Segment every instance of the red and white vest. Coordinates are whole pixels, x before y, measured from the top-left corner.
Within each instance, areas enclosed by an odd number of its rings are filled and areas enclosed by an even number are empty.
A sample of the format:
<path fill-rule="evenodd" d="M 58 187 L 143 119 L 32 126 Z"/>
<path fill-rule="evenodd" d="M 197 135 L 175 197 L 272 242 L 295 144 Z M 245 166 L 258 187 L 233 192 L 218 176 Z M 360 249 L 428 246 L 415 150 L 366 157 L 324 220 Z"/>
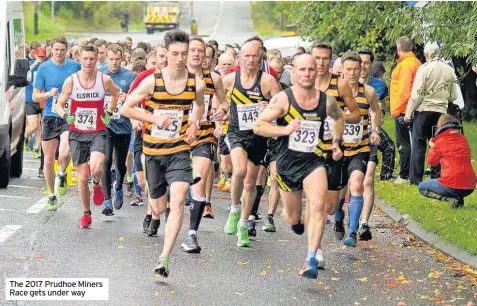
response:
<path fill-rule="evenodd" d="M 73 87 L 71 95 L 71 113 L 76 115 L 74 124 L 70 125 L 70 130 L 73 131 L 83 133 L 93 133 L 105 130 L 106 128 L 100 117 L 104 114 L 104 98 L 106 93 L 103 82 L 103 73 L 97 71 L 95 83 L 92 88 L 84 88 L 79 79 L 78 73 L 72 74 L 72 82 Z"/>

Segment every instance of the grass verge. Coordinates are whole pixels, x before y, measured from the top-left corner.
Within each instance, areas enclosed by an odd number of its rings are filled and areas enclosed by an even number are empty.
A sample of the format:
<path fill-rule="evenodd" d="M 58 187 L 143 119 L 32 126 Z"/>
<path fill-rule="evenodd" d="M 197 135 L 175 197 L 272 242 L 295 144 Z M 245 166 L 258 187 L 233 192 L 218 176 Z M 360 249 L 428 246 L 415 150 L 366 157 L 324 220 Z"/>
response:
<path fill-rule="evenodd" d="M 406 184 L 396 185 L 391 182 L 382 182 L 377 179 L 375 184 L 376 191 L 379 197 L 388 205 L 395 207 L 400 213 L 409 215 L 415 220 L 420 223 L 423 228 L 427 230 L 435 233 L 450 243 L 454 244 L 468 251 L 473 254 L 477 254 L 477 191 L 465 199 L 465 207 L 462 209 L 452 209 L 448 208 L 447 203 L 425 198 L 420 195 L 416 186 L 411 186 Z M 464 123 L 464 131 L 472 151 L 473 168 L 477 171 L 477 164 L 474 162 L 477 158 L 477 124 Z M 394 119 L 387 117 L 383 127 L 394 140 Z M 399 171 L 399 163 L 396 162 L 395 173 Z M 396 152 L 397 160 L 400 155 Z"/>
<path fill-rule="evenodd" d="M 251 17 L 255 29 L 260 36 L 275 36 L 280 35 L 281 31 L 278 26 L 270 22 L 266 14 L 267 10 L 264 6 L 268 4 L 265 2 L 255 1 L 250 3 Z"/>

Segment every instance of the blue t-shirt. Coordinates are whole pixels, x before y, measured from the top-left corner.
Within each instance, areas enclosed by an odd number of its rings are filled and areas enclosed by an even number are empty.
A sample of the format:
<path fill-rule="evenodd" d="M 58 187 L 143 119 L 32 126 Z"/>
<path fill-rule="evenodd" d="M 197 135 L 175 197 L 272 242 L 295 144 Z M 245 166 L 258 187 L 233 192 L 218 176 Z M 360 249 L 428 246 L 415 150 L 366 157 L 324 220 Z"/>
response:
<path fill-rule="evenodd" d="M 47 61 L 40 66 L 37 71 L 33 85 L 33 89 L 43 90 L 46 92 L 50 91 L 53 88 L 58 88 L 58 95 L 61 93 L 64 81 L 71 75 L 81 69 L 81 67 L 79 63 L 70 59 L 66 59 L 66 63 L 61 66 L 54 64 L 52 60 Z M 58 116 L 53 110 L 53 97 L 50 97 L 46 100 L 43 112 L 43 116 L 58 117 Z"/>
<path fill-rule="evenodd" d="M 98 71 L 102 71 L 103 69 L 107 69 L 108 65 L 107 60 L 106 60 L 102 63 L 97 62 L 97 63 L 96 67 Z"/>
<path fill-rule="evenodd" d="M 374 88 L 376 92 L 378 102 L 379 101 L 384 99 L 384 98 L 388 96 L 388 88 L 386 84 L 383 80 L 377 78 L 371 77 L 370 78 L 368 84 L 370 86 Z"/>
<path fill-rule="evenodd" d="M 99 71 L 113 78 L 112 79 L 114 84 L 119 88 L 121 92 L 128 93 L 130 87 L 136 75 L 132 72 L 126 69 L 122 68 L 116 73 L 111 73 L 107 67 L 103 69 Z M 106 127 L 116 134 L 130 134 L 132 130 L 132 126 L 130 121 L 128 118 L 124 117 L 119 114 L 119 110 L 121 103 L 118 99 L 118 106 L 113 112 L 111 123 Z M 105 94 L 108 96 L 110 94 Z"/>
<path fill-rule="evenodd" d="M 33 103 L 32 92 L 33 94 L 33 83 L 35 79 L 36 74 L 40 65 L 36 65 L 31 71 L 30 69 L 31 75 L 31 80 L 25 90 L 25 99 L 27 103 Z M 29 61 L 29 66 L 33 65 L 36 61 L 36 59 L 34 59 Z"/>

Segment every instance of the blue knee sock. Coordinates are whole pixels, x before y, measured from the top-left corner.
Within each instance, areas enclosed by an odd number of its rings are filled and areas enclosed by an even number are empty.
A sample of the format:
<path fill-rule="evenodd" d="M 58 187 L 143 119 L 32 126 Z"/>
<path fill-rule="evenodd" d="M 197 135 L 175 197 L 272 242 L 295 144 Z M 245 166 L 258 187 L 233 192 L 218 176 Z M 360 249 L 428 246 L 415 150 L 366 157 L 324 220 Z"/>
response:
<path fill-rule="evenodd" d="M 308 251 L 306 259 L 306 261 L 316 261 L 316 252 L 312 251 Z"/>
<path fill-rule="evenodd" d="M 345 200 L 346 199 L 340 199 L 338 208 L 334 215 L 335 221 L 343 221 L 344 217 L 344 213 L 343 208 Z"/>
<path fill-rule="evenodd" d="M 134 186 L 136 194 L 140 196 L 141 196 L 141 191 L 142 193 L 141 187 L 139 186 L 136 174 L 134 174 L 133 177 Z"/>
<path fill-rule="evenodd" d="M 349 232 L 357 232 L 359 224 L 359 220 L 363 207 L 363 203 L 364 201 L 363 196 L 356 196 L 352 195 L 349 204 L 348 212 L 349 216 Z"/>

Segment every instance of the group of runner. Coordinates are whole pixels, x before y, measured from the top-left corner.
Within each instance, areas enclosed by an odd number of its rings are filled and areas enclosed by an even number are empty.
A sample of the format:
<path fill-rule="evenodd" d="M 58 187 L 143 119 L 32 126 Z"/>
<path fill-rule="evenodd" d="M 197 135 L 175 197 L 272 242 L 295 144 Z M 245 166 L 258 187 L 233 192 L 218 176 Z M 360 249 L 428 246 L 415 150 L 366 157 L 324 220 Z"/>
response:
<path fill-rule="evenodd" d="M 49 191 L 48 210 L 55 211 L 57 207 L 57 196 L 67 192 L 66 168 L 71 159 L 78 173 L 78 188 L 84 212 L 78 223 L 79 228 L 88 228 L 92 223 L 90 197 L 95 205 L 102 206 L 104 215 L 111 216 L 124 205 L 123 182 L 127 172 L 134 171 L 137 179 L 135 206 L 143 205 L 143 193 L 148 197 L 143 229 L 148 236 L 157 236 L 161 215 L 166 215 L 164 246 L 155 270 L 156 275 L 167 277 L 169 273 L 169 258 L 181 229 L 186 198 L 190 192 L 189 231 L 180 247 L 187 253 L 199 253 L 198 230 L 202 217 L 214 218 L 211 202 L 213 185 L 220 168 L 219 189 L 231 191 L 228 219 L 224 227 L 225 234 L 237 236 L 237 247 L 250 247 L 250 237 L 256 236 L 255 221 L 260 218 L 258 207 L 269 177 L 270 184 L 268 212 L 262 230 L 275 233 L 274 217 L 280 198 L 284 206 L 283 214 L 294 233 L 301 235 L 307 230 L 307 257 L 299 274 L 308 278 L 317 278 L 317 269 L 326 267 L 321 245 L 327 215 L 335 215 L 334 234 L 347 246 L 356 248 L 358 239 L 365 240 L 373 239 L 368 223 L 374 200 L 374 173 L 378 162 L 376 152 L 384 133 L 380 128 L 385 110 L 380 108 L 386 86 L 384 81 L 369 76 L 374 56 L 369 50 L 345 53 L 331 68 L 332 47 L 324 43 L 314 44 L 309 52 L 295 55 L 291 71 L 285 68 L 279 50 L 265 51 L 263 41 L 257 36 L 250 37 L 238 51 L 229 47 L 220 56 L 217 42 L 189 36 L 184 31 L 176 30 L 165 33 L 164 43 L 147 50 L 130 50 L 120 44 L 101 42 L 85 44 L 75 51 L 77 61 L 68 58 L 69 44 L 62 36 L 50 40 L 51 57 L 35 70 L 31 103 L 45 101 L 41 129 L 41 140 L 44 158 L 44 173 Z M 346 188 L 349 193 L 348 232 L 345 236 L 343 204 L 347 193 Z M 129 65 L 124 65 L 126 51 L 133 55 L 144 54 Z M 133 169 L 127 162 L 128 150 L 134 157 Z M 55 159 L 59 164 L 56 190 L 54 166 Z M 113 161 L 115 172 L 111 173 Z"/>

